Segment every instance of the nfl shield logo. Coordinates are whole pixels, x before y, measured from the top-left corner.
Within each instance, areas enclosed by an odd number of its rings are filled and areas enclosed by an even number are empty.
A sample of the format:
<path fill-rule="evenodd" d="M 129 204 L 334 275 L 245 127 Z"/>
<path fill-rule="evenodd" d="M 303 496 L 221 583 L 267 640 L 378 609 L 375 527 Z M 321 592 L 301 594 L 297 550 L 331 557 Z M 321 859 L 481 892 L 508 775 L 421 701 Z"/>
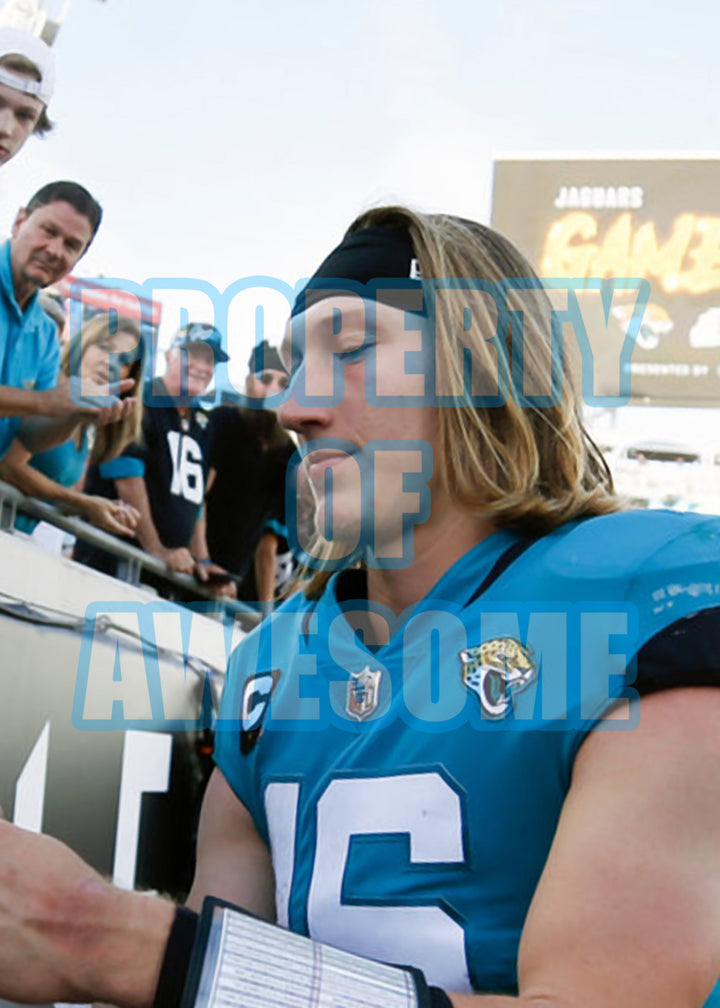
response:
<path fill-rule="evenodd" d="M 381 676 L 381 670 L 373 670 L 366 666 L 360 673 L 352 673 L 347 685 L 346 710 L 349 716 L 359 721 L 369 718 L 377 709 L 379 701 L 379 688 Z"/>

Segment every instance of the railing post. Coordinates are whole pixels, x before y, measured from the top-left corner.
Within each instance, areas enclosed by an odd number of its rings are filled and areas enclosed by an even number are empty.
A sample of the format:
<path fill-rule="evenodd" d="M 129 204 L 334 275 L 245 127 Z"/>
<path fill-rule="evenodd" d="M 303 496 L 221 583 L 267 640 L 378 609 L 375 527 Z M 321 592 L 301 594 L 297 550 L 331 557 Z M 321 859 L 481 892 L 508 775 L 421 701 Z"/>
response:
<path fill-rule="evenodd" d="M 3 496 L 0 496 L 0 530 L 8 532 L 14 532 L 16 515 L 17 515 L 17 507 L 14 501 Z"/>
<path fill-rule="evenodd" d="M 137 586 L 140 582 L 141 564 L 135 557 L 121 557 L 118 559 L 117 574 L 118 579 L 122 580 L 132 585 Z"/>

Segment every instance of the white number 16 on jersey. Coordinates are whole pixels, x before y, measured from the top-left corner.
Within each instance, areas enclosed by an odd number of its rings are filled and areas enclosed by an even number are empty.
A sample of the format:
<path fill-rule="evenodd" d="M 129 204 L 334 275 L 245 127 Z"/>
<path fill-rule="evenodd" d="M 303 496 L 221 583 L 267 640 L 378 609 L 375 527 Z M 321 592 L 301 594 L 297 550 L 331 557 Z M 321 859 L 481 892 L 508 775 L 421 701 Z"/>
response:
<path fill-rule="evenodd" d="M 438 906 L 394 906 L 390 891 L 385 906 L 343 905 L 341 895 L 351 839 L 361 835 L 404 834 L 409 838 L 410 864 L 464 863 L 461 798 L 441 775 L 433 772 L 373 778 L 339 778 L 331 781 L 317 803 L 317 837 L 313 871 L 307 902 L 308 928 L 312 938 L 388 963 L 421 966 L 430 982 L 452 990 L 470 990 L 462 927 Z M 288 927 L 288 905 L 292 883 L 299 784 L 294 782 L 273 782 L 266 788 L 265 803 L 275 875 L 278 923 Z"/>
<path fill-rule="evenodd" d="M 202 462 L 202 452 L 197 442 L 187 434 L 181 434 L 177 431 L 167 431 L 167 439 L 172 462 L 173 472 L 170 493 L 181 497 L 197 505 L 202 504 L 204 493 L 204 480 Z"/>

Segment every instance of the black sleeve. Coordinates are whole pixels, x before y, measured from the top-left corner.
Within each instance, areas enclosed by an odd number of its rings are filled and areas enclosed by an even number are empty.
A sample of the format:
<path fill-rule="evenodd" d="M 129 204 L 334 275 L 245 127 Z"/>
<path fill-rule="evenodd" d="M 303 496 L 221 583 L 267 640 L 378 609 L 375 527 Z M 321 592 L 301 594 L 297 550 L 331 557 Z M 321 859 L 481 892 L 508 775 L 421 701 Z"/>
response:
<path fill-rule="evenodd" d="M 292 444 L 291 446 L 273 450 L 268 455 L 266 470 L 266 481 L 268 517 L 278 522 L 282 525 L 286 525 L 285 510 L 286 488 L 286 475 L 288 464 L 294 453 L 295 449 Z"/>
<path fill-rule="evenodd" d="M 228 464 L 228 458 L 233 459 L 244 450 L 243 438 L 244 434 L 237 409 L 232 406 L 219 406 L 208 413 L 209 422 L 207 430 L 205 454 L 207 459 L 208 468 L 219 469 Z"/>
<path fill-rule="evenodd" d="M 703 686 L 720 686 L 720 607 L 713 607 L 683 618 L 668 626 L 652 638 L 641 648 L 636 657 L 636 680 L 630 684 L 642 695 L 678 687 Z"/>
<path fill-rule="evenodd" d="M 221 439 L 219 435 L 222 422 L 221 407 L 217 407 L 210 411 L 207 432 L 207 441 L 206 456 L 209 468 L 213 468 L 217 469 L 219 466 L 218 455 L 218 444 Z"/>

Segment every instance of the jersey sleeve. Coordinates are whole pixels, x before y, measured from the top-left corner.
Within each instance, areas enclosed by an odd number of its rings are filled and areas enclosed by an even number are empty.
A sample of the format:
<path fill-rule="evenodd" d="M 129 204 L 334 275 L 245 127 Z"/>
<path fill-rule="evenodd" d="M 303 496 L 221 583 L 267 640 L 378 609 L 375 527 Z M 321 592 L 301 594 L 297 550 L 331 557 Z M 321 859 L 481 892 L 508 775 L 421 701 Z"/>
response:
<path fill-rule="evenodd" d="M 637 649 L 627 669 L 627 679 L 639 695 L 673 688 L 706 685 L 720 686 L 720 652 L 716 649 L 720 636 L 720 519 L 693 515 L 673 516 L 669 517 L 667 538 L 650 551 L 645 561 L 637 569 L 630 585 L 629 600 L 637 610 L 638 628 Z M 685 519 L 674 526 L 676 516 Z"/>
<path fill-rule="evenodd" d="M 675 622 L 704 610 L 720 606 L 720 518 L 690 515 L 661 515 L 660 520 L 667 520 L 667 536 L 660 543 L 654 543 L 642 563 L 637 566 L 629 584 L 629 600 L 637 607 L 638 619 L 639 648 Z M 673 519 L 686 519 L 677 523 Z"/>
<path fill-rule="evenodd" d="M 700 686 L 720 686 L 720 604 L 683 617 L 661 630 L 643 645 L 637 654 L 635 676 L 632 684 L 640 696 L 672 688 Z"/>
<path fill-rule="evenodd" d="M 259 745 L 268 711 L 274 684 L 269 670 L 263 667 L 261 655 L 262 634 L 259 626 L 241 642 L 231 655 L 221 702 L 215 725 L 214 759 L 234 793 L 246 807 L 261 832 L 264 819 L 259 784 L 258 759 Z"/>
<path fill-rule="evenodd" d="M 153 407 L 146 405 L 143 416 L 142 435 L 140 439 L 127 445 L 119 456 L 102 463 L 98 467 L 100 475 L 103 479 L 121 479 L 144 476 L 150 452 L 148 448 L 152 421 L 151 415 Z"/>
<path fill-rule="evenodd" d="M 602 722 L 602 728 L 631 729 L 641 715 L 642 696 L 675 688 L 720 685 L 720 519 L 714 517 L 657 512 L 645 517 L 646 532 L 643 537 L 641 524 L 634 525 L 637 536 L 615 561 L 621 566 L 614 596 L 626 611 L 631 629 L 625 645 L 627 649 L 624 674 L 608 676 L 599 661 L 596 674 L 584 682 L 584 709 L 568 739 L 573 757 L 589 731 L 597 728 L 604 714 L 620 700 L 631 701 L 627 721 Z"/>
<path fill-rule="evenodd" d="M 303 626 L 312 604 L 302 596 L 296 595 L 288 599 L 269 617 L 261 622 L 238 646 L 232 653 L 215 729 L 214 759 L 234 793 L 248 809 L 260 835 L 268 842 L 268 831 L 264 799 L 264 789 L 280 754 L 285 754 L 293 739 L 304 738 L 298 730 L 304 715 L 297 715 L 305 703 L 297 662 L 302 666 Z"/>
<path fill-rule="evenodd" d="M 144 453 L 140 451 L 136 454 L 133 450 L 133 446 L 129 446 L 121 455 L 100 464 L 98 468 L 102 479 L 121 479 L 144 476 L 145 468 Z"/>
<path fill-rule="evenodd" d="M 267 518 L 264 526 L 265 530 L 274 534 L 278 539 L 287 539 L 287 526 L 276 518 L 270 517 Z"/>
<path fill-rule="evenodd" d="M 236 412 L 233 407 L 218 406 L 207 415 L 209 419 L 207 433 L 207 454 L 208 468 L 217 469 L 222 468 L 224 457 L 227 453 L 227 446 L 226 441 L 230 433 L 229 429 L 232 419 L 232 414 L 228 410 Z"/>

